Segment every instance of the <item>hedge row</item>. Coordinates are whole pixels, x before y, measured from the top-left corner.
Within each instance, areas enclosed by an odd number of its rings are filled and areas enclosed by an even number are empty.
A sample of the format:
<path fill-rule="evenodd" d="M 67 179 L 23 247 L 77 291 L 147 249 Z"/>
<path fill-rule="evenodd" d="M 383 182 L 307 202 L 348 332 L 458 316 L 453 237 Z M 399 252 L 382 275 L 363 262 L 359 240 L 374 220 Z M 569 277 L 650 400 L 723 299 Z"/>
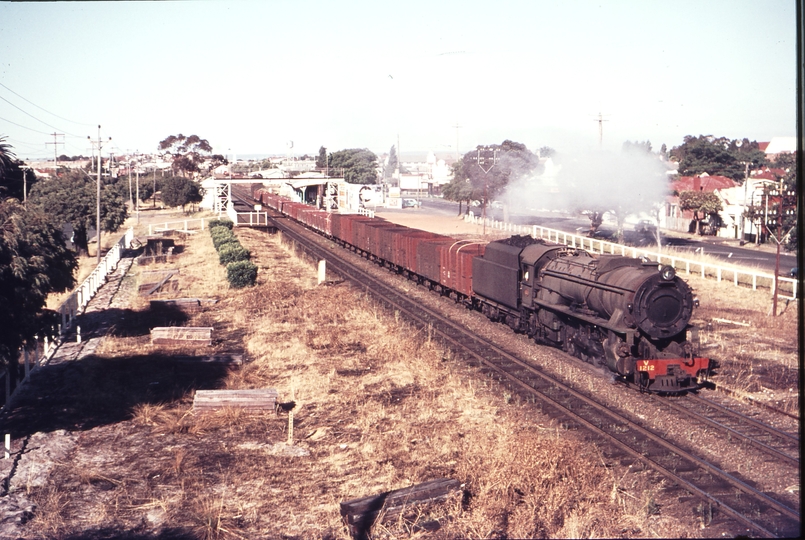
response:
<path fill-rule="evenodd" d="M 209 222 L 209 229 L 213 244 L 218 253 L 220 264 L 226 265 L 228 282 L 232 288 L 241 288 L 254 285 L 257 277 L 257 267 L 250 261 L 251 253 L 241 245 L 239 241 L 232 231 L 233 223 L 229 220 L 216 219 Z"/>

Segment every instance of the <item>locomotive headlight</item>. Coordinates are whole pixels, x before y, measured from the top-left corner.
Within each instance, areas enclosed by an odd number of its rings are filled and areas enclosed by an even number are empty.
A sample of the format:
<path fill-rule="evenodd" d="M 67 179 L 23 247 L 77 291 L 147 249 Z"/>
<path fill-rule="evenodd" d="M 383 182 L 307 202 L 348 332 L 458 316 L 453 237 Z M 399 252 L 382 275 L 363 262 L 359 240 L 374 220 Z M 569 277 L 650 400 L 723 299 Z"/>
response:
<path fill-rule="evenodd" d="M 660 272 L 661 278 L 665 281 L 670 281 L 674 279 L 676 274 L 675 275 L 675 270 L 672 266 L 666 265 L 660 268 Z"/>

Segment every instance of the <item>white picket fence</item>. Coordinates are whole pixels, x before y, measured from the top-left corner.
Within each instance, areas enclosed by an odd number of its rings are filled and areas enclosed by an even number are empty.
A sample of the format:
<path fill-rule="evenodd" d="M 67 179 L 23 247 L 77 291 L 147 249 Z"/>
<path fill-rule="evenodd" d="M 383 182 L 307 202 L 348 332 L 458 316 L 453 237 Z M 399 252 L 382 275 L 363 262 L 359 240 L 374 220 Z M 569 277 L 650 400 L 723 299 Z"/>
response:
<path fill-rule="evenodd" d="M 52 342 L 46 337 L 38 340 L 32 348 L 23 350 L 20 355 L 21 363 L 24 367 L 24 375 L 21 381 L 25 381 L 33 370 L 50 360 L 66 334 L 73 326 L 79 313 L 83 313 L 90 301 L 105 282 L 108 275 L 115 270 L 124 250 L 129 248 L 134 237 L 133 229 L 129 228 L 126 232 L 107 253 L 92 272 L 59 306 L 56 310 L 60 316 L 61 322 L 58 328 L 57 336 Z M 5 402 L 3 410 L 13 396 L 10 392 L 11 379 L 7 370 L 2 373 L 5 384 Z M 18 384 L 17 388 L 23 385 Z"/>
<path fill-rule="evenodd" d="M 207 222 L 211 219 L 217 219 L 215 218 L 195 218 L 193 219 L 182 220 L 160 223 L 162 224 L 149 224 L 148 234 L 151 235 L 155 232 L 160 232 L 168 230 L 181 230 L 186 232 L 188 231 L 197 229 L 204 230 Z"/>
<path fill-rule="evenodd" d="M 536 225 L 520 225 L 474 216 L 466 215 L 464 221 L 479 225 L 484 225 L 484 218 L 489 229 L 541 238 L 551 242 L 564 244 L 574 248 L 584 249 L 592 253 L 615 254 L 633 257 L 646 257 L 663 264 L 668 264 L 678 270 L 684 270 L 688 274 L 695 272 L 703 278 L 711 278 L 720 281 L 729 279 L 737 286 L 750 286 L 755 291 L 758 287 L 767 288 L 773 293 L 775 286 L 774 274 L 733 265 L 720 265 L 702 260 L 689 259 L 673 253 L 663 253 L 646 249 L 627 246 L 599 239 L 592 238 Z M 794 278 L 778 276 L 778 297 L 792 300 L 797 298 L 798 281 Z"/>

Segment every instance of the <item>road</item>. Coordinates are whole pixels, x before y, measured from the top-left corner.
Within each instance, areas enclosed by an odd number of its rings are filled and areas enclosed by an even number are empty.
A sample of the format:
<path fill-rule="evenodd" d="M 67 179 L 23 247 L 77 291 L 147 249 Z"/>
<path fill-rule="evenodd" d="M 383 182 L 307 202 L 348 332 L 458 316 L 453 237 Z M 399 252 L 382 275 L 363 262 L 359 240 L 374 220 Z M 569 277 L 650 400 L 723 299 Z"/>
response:
<path fill-rule="evenodd" d="M 737 241 L 714 237 L 688 235 L 674 232 L 667 234 L 661 231 L 665 245 L 672 246 L 679 250 L 695 253 L 702 252 L 730 263 L 757 268 L 768 273 L 774 273 L 776 254 L 768 246 L 748 248 L 737 245 Z M 507 221 L 517 224 L 526 225 L 538 225 L 570 233 L 583 234 L 589 229 L 589 219 L 556 212 L 538 211 L 531 216 L 512 214 Z M 422 198 L 420 209 L 406 209 L 398 211 L 428 213 L 436 215 L 451 216 L 457 215 L 458 209 L 457 204 L 439 199 Z M 644 247 L 655 245 L 655 241 L 652 237 L 627 229 L 624 233 L 626 244 Z M 797 266 L 796 254 L 788 253 L 781 249 L 780 260 L 780 276 L 788 276 L 791 269 Z M 610 239 L 615 233 L 614 227 L 605 223 L 599 229 L 600 238 Z M 489 208 L 488 214 L 492 219 L 503 220 L 503 210 Z M 473 207 L 472 211 L 479 213 L 482 209 Z"/>

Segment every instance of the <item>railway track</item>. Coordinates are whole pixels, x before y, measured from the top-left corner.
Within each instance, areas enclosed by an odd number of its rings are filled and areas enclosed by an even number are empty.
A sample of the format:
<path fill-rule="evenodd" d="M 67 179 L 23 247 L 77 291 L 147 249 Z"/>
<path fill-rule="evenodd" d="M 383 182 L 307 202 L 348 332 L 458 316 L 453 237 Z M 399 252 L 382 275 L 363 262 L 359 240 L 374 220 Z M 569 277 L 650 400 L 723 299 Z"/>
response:
<path fill-rule="evenodd" d="M 589 439 L 596 443 L 610 462 L 633 467 L 647 467 L 702 501 L 699 507 L 705 524 L 722 524 L 734 535 L 784 536 L 798 536 L 800 529 L 800 510 L 773 496 L 764 493 L 685 448 L 668 441 L 664 437 L 549 375 L 537 367 L 473 333 L 439 313 L 409 298 L 405 294 L 352 264 L 333 243 L 284 217 L 278 215 L 272 218 L 278 229 L 306 250 L 311 257 L 327 260 L 328 270 L 372 291 L 379 302 L 404 314 L 443 341 L 445 345 L 518 393 L 524 401 L 534 403 L 557 419 L 567 429 L 583 429 Z"/>
<path fill-rule="evenodd" d="M 685 396 L 670 397 L 662 399 L 652 396 L 651 401 L 657 406 L 672 409 L 715 429 L 721 432 L 723 436 L 747 444 L 763 454 L 792 467 L 795 472 L 800 467 L 799 450 L 799 439 L 798 435 L 781 430 L 701 396 L 696 394 L 690 394 Z"/>

